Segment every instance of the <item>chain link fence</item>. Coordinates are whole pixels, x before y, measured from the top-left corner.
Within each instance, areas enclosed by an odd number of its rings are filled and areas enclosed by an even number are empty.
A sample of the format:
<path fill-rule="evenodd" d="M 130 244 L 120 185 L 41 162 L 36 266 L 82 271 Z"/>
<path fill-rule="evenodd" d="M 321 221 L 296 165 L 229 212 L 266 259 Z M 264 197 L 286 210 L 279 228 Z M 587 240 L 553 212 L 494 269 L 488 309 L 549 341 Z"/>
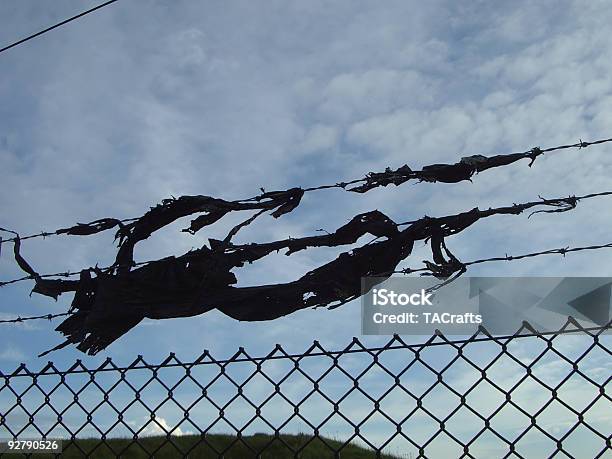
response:
<path fill-rule="evenodd" d="M 584 328 L 572 318 L 555 333 L 539 333 L 525 323 L 514 335 L 492 336 L 483 328 L 467 339 L 452 340 L 438 333 L 420 344 L 409 344 L 397 335 L 381 346 L 365 346 L 357 337 L 342 350 L 328 351 L 316 341 L 304 353 L 290 354 L 279 344 L 265 357 L 252 357 L 241 347 L 230 359 L 216 359 L 207 350 L 194 361 L 184 363 L 173 353 L 160 364 L 150 364 L 140 356 L 126 367 L 119 367 L 109 358 L 96 368 L 89 368 L 80 361 L 63 371 L 50 362 L 37 373 L 22 365 L 11 373 L 0 373 L 0 438 L 61 438 L 65 457 L 301 457 L 476 458 L 611 457 L 612 407 L 609 384 L 612 365 L 609 336 L 603 334 L 611 326 Z"/>

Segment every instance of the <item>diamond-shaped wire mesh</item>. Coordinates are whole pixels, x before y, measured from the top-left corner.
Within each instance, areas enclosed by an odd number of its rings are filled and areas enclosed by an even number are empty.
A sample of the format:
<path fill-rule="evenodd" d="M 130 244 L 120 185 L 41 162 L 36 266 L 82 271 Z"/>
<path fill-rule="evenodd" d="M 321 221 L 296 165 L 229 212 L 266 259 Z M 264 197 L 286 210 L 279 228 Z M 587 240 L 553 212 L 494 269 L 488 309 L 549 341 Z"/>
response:
<path fill-rule="evenodd" d="M 395 335 L 384 346 L 366 347 L 357 337 L 342 350 L 329 352 L 316 341 L 302 354 L 290 354 L 279 345 L 264 357 L 252 357 L 241 347 L 230 359 L 216 360 L 207 350 L 193 362 L 183 363 L 173 352 L 160 364 L 150 364 L 140 356 L 127 367 L 119 367 L 109 358 L 97 368 L 87 368 L 79 359 L 67 370 L 59 370 L 51 361 L 41 371 L 31 372 L 24 364 L 9 374 L 0 372 L 0 438 L 62 438 L 64 451 L 77 456 L 160 457 L 350 457 L 356 446 L 369 450 L 370 457 L 437 458 L 467 457 L 472 458 L 611 457 L 612 406 L 609 387 L 612 363 L 608 337 L 602 334 L 611 326 L 584 328 L 570 318 L 564 327 L 554 333 L 538 333 L 526 323 L 512 336 L 492 336 L 482 327 L 471 338 L 453 341 L 438 333 L 422 344 L 410 344 Z"/>

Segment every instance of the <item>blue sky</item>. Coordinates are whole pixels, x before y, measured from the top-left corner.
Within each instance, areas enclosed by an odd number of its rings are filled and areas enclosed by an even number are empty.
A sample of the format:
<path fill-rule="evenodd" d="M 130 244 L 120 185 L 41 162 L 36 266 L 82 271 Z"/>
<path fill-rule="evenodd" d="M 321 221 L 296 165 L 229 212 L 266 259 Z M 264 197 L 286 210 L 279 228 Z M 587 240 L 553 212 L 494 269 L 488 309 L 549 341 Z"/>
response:
<path fill-rule="evenodd" d="M 607 137 L 612 133 L 612 49 L 607 26 L 612 20 L 612 4 L 602 1 L 480 2 L 416 1 L 202 2 L 120 2 L 0 55 L 0 184 L 0 224 L 25 234 L 108 216 L 123 218 L 136 216 L 169 195 L 204 194 L 233 199 L 254 196 L 263 185 L 267 190 L 348 180 L 388 167 L 453 162 L 466 155 L 502 153 Z M 357 213 L 378 208 L 397 221 L 535 199 L 609 190 L 611 148 L 606 145 L 541 157 L 531 169 L 525 162 L 477 176 L 472 183 L 406 185 L 375 190 L 363 196 L 334 190 L 309 194 L 297 210 L 273 222 L 268 216 L 240 233 L 238 241 L 261 241 L 312 234 L 317 228 L 334 229 Z M 68 348 L 49 357 L 64 368 L 77 357 L 92 365 L 108 357 L 127 364 L 137 353 L 158 362 L 172 350 L 187 361 L 208 348 L 218 358 L 231 356 L 239 345 L 260 356 L 281 342 L 289 351 L 303 351 L 315 338 L 328 348 L 343 348 L 360 330 L 358 302 L 333 310 L 304 310 L 270 323 L 240 323 L 214 311 L 198 317 L 143 323 L 95 358 Z M 609 201 L 603 198 L 582 203 L 568 214 L 489 218 L 447 242 L 462 260 L 558 247 L 609 242 Z M 23 253 L 39 272 L 53 272 L 110 262 L 115 254 L 111 233 L 89 238 L 60 237 L 23 243 Z M 0 44 L 9 43 L 96 4 L 90 1 L 58 0 L 53 2 L 7 1 L 0 3 Z M 484 275 L 612 275 L 612 257 L 604 251 L 481 266 L 469 273 Z M 10 370 L 23 361 L 36 370 L 48 361 L 34 356 L 61 340 L 47 322 L 3 327 L 0 337 L 0 366 Z M 276 255 L 237 272 L 240 285 L 289 281 L 337 255 L 335 251 L 324 249 L 290 256 Z M 135 257 L 140 260 L 184 252 L 224 233 L 236 222 L 228 217 L 215 228 L 192 235 L 179 232 L 184 220 L 139 245 Z M 1 317 L 63 312 L 70 301 L 28 295 L 31 285 L 4 287 L 0 293 Z M 0 278 L 9 279 L 20 273 L 5 250 L 0 261 Z M 408 265 L 419 265 L 427 250 L 419 247 Z M 386 337 L 365 337 L 366 343 L 380 344 Z"/>

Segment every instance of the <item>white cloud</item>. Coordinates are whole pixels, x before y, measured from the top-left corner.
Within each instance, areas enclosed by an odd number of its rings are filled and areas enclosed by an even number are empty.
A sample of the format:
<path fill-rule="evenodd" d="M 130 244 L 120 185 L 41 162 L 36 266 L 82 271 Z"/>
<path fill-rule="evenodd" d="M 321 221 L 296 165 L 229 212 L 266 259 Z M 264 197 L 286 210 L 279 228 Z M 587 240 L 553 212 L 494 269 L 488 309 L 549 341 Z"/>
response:
<path fill-rule="evenodd" d="M 165 435 L 170 432 L 173 435 L 179 436 L 192 434 L 192 431 L 184 431 L 179 427 L 174 426 L 170 426 L 164 417 L 156 416 L 154 420 L 150 420 L 146 428 L 142 430 L 143 436 L 154 436 Z"/>

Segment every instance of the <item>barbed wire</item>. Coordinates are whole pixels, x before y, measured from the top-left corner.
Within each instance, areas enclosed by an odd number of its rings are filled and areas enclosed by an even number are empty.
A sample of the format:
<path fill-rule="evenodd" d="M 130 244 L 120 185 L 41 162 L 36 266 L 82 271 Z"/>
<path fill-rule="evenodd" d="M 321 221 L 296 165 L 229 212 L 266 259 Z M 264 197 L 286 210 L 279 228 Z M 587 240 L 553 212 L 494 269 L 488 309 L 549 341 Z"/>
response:
<path fill-rule="evenodd" d="M 18 238 L 22 241 L 30 239 L 41 238 L 45 239 L 49 237 L 58 235 L 65 234 L 61 232 L 64 228 L 55 230 L 51 232 L 42 230 L 38 233 L 31 234 L 26 236 L 17 236 L 18 232 L 9 229 L 1 228 L 0 227 L 0 231 L 3 231 L 15 234 L 15 237 L 6 239 L 0 240 L 0 245 L 5 243 L 14 242 Z M 123 223 L 129 223 L 138 220 L 138 218 L 126 218 L 124 219 L 117 219 L 118 222 Z M 77 225 L 81 225 L 78 222 Z"/>
<path fill-rule="evenodd" d="M 412 253 L 415 241 L 422 240 L 430 244 L 433 262 L 424 262 L 432 276 L 445 280 L 439 287 L 451 282 L 466 272 L 466 265 L 460 262 L 446 246 L 445 238 L 460 233 L 482 219 L 498 215 L 518 215 L 529 209 L 543 207 L 529 214 L 566 212 L 575 208 L 580 200 L 612 194 L 608 191 L 583 195 L 532 201 L 481 210 L 477 207 L 456 214 L 433 218 L 426 215 L 415 221 L 398 224 L 378 210 L 359 214 L 332 233 L 266 242 L 236 245 L 231 243 L 232 236 L 266 212 L 277 218 L 296 209 L 306 191 L 338 187 L 350 192 L 363 193 L 378 187 L 398 186 L 408 181 L 451 183 L 470 181 L 473 176 L 489 169 L 506 166 L 522 159 L 530 159 L 529 165 L 546 152 L 610 142 L 612 138 L 541 149 L 537 147 L 521 153 L 493 156 L 471 155 L 453 164 L 433 164 L 416 171 L 405 165 L 395 170 L 388 168 L 382 173 L 369 173 L 362 179 L 306 189 L 293 188 L 282 191 L 262 191 L 261 195 L 241 201 L 230 201 L 205 195 L 183 196 L 166 199 L 128 224 L 114 218 L 105 218 L 54 231 L 55 234 L 90 235 L 118 227 L 115 236 L 118 246 L 115 262 L 107 268 L 88 268 L 80 271 L 78 280 L 44 279 L 20 253 L 22 239 L 13 230 L 13 249 L 15 261 L 25 274 L 22 278 L 1 282 L 0 286 L 33 278 L 35 285 L 32 291 L 55 299 L 66 292 L 76 292 L 68 312 L 78 311 L 55 329 L 66 337 L 64 341 L 41 355 L 72 345 L 93 356 L 134 327 L 144 318 L 164 319 L 197 315 L 216 309 L 237 321 L 272 320 L 300 309 L 323 307 L 333 309 L 361 296 L 360 277 L 391 273 Z M 231 271 L 284 249 L 287 255 L 314 247 L 333 247 L 354 243 L 366 233 L 384 240 L 342 253 L 332 261 L 313 269 L 293 282 L 229 288 L 236 283 L 236 275 Z M 259 211 L 233 228 L 223 240 L 209 239 L 209 244 L 183 254 L 137 264 L 133 257 L 136 245 L 159 230 L 184 217 L 196 214 L 189 227 L 182 230 L 194 234 L 203 228 L 214 224 L 229 213 L 245 211 Z M 102 320 L 96 311 L 101 309 L 118 320 Z M 125 307 L 133 304 L 147 304 L 144 308 Z M 65 272 L 58 277 L 69 277 L 77 273 Z M 398 229 L 402 225 L 410 225 L 405 229 Z"/>
<path fill-rule="evenodd" d="M 71 312 L 64 312 L 66 313 L 48 314 L 36 316 L 28 316 L 24 317 L 18 316 L 12 319 L 4 319 L 0 320 L 0 323 L 21 323 L 27 321 L 45 319 L 50 321 L 56 318 L 68 316 L 74 314 Z"/>
<path fill-rule="evenodd" d="M 607 248 L 612 248 L 612 243 L 608 243 L 606 244 L 585 246 L 556 248 L 537 252 L 533 252 L 517 255 L 508 255 L 472 260 L 474 261 L 462 262 L 460 263 L 466 267 L 478 264 L 501 261 L 511 261 L 540 256 L 547 255 L 557 254 L 565 256 L 566 254 L 576 252 L 602 249 Z M 424 267 L 422 268 L 406 268 L 401 270 L 393 271 L 396 274 L 408 274 L 420 272 L 430 272 L 430 267 Z M 429 273 L 425 275 L 432 275 Z"/>
<path fill-rule="evenodd" d="M 44 274 L 40 274 L 36 276 L 28 275 L 18 278 L 12 279 L 8 281 L 0 281 L 0 288 L 8 285 L 30 280 L 36 280 L 36 278 L 68 278 L 80 275 L 84 271 L 88 271 L 92 272 L 99 271 L 105 271 L 117 267 L 117 268 L 126 267 L 137 267 L 160 261 L 160 259 L 155 259 L 138 262 L 135 262 L 129 265 L 113 265 L 100 268 L 96 266 L 82 269 L 78 271 L 65 271 L 56 273 Z"/>
<path fill-rule="evenodd" d="M 386 186 L 390 184 L 398 185 L 410 179 L 418 179 L 422 181 L 444 181 L 436 178 L 433 173 L 436 166 L 446 166 L 451 167 L 456 166 L 462 162 L 453 165 L 439 164 L 423 167 L 421 171 L 414 171 L 405 166 L 393 171 L 389 168 L 379 173 L 371 172 L 362 178 L 300 189 L 303 193 L 336 188 L 347 189 L 350 185 L 365 184 L 364 187 L 356 187 L 348 190 L 362 193 L 379 186 Z M 487 157 L 477 155 L 469 158 L 475 158 L 471 161 L 478 161 L 479 158 L 492 159 L 507 158 L 508 162 L 500 165 L 507 165 L 522 159 L 531 159 L 530 167 L 538 156 L 555 151 L 577 148 L 582 149 L 594 145 L 612 142 L 612 137 L 588 142 L 580 139 L 577 143 L 545 148 L 535 147 L 521 152 L 504 154 Z M 87 227 L 101 221 L 113 221 L 117 224 L 131 223 L 137 221 L 139 217 L 121 219 L 109 218 L 94 221 L 86 224 L 78 223 L 76 227 L 68 228 L 62 228 L 52 231 L 42 231 L 24 236 L 18 236 L 17 232 L 11 230 L 0 228 L 0 231 L 5 231 L 15 234 L 15 237 L 4 239 L 0 238 L 0 251 L 3 244 L 16 241 L 18 237 L 22 241 L 31 239 L 46 238 L 62 234 L 84 235 L 77 233 L 71 233 L 67 230 L 79 227 Z M 467 180 L 473 173 L 499 166 L 493 165 L 479 168 L 474 162 L 466 162 L 475 170 L 466 178 L 461 178 Z M 237 203 L 258 202 L 262 200 L 262 195 L 230 202 Z M 261 190 L 265 195 L 265 190 L 262 186 Z"/>
<path fill-rule="evenodd" d="M 612 248 L 612 242 L 605 244 L 585 246 L 556 248 L 537 252 L 533 252 L 517 255 L 507 255 L 474 260 L 461 263 L 466 267 L 478 264 L 501 261 L 512 261 L 539 256 L 557 254 L 564 256 L 569 253 L 584 251 L 596 250 L 608 248 Z M 33 320 L 46 319 L 50 320 L 59 317 L 73 315 L 72 311 L 58 314 L 49 314 L 37 316 L 23 317 L 18 317 L 11 319 L 0 320 L 0 323 L 20 323 L 26 321 Z M 422 275 L 432 275 L 428 267 L 422 268 L 405 268 L 401 270 L 393 271 L 393 274 L 409 274 L 422 272 Z M 40 275 L 44 277 L 62 276 L 67 277 L 79 275 L 80 272 L 68 272 L 64 273 Z M 23 280 L 33 280 L 32 276 L 28 276 L 24 278 L 18 279 L 11 282 L 17 282 Z M 151 261 L 145 261 L 136 263 L 136 265 L 142 265 L 154 262 L 159 260 L 153 260 Z M 0 287 L 9 283 L 0 283 Z"/>
<path fill-rule="evenodd" d="M 534 201 L 496 208 L 491 208 L 484 210 L 478 212 L 484 216 L 507 213 L 515 214 L 521 211 L 540 205 L 546 205 L 556 207 L 556 210 L 542 210 L 532 212 L 529 217 L 537 213 L 545 212 L 552 213 L 562 212 L 573 209 L 578 201 L 588 199 L 612 195 L 612 191 L 606 191 L 604 192 L 594 193 L 578 196 L 570 196 L 563 198 L 546 199 L 540 196 L 540 201 Z M 96 272 L 108 271 L 112 269 L 137 267 L 165 260 L 172 257 L 128 263 L 126 264 L 115 264 L 101 268 L 97 266 L 81 269 L 77 271 L 65 271 L 48 274 L 30 274 L 17 278 L 6 281 L 0 281 L 0 288 L 9 285 L 25 281 L 46 278 L 68 278 L 80 275 L 83 271 Z M 552 251 L 539 252 L 518 256 L 513 258 L 519 259 L 534 256 L 538 254 L 561 253 L 557 251 L 564 249 L 552 249 Z M 426 217 L 421 219 L 398 223 L 397 226 L 407 226 L 428 218 L 435 218 L 442 220 L 450 216 L 438 217 Z M 464 266 L 482 263 L 490 259 L 485 259 L 461 264 Z M 411 269 L 407 268 L 408 272 L 430 271 L 430 268 Z M 506 257 L 495 257 L 489 261 L 506 260 Z M 180 257 L 187 261 L 190 259 L 190 254 L 188 253 Z M 195 250 L 192 257 L 196 258 L 200 256 Z M 227 247 L 236 248 L 246 247 L 244 246 L 229 246 Z M 608 246 L 607 244 L 602 246 L 593 246 L 603 248 Z M 580 248 L 577 250 L 589 250 L 589 248 Z M 257 214 L 250 218 L 251 221 Z M 402 271 L 393 271 L 396 273 Z M 244 222 L 239 225 L 244 225 Z"/>

